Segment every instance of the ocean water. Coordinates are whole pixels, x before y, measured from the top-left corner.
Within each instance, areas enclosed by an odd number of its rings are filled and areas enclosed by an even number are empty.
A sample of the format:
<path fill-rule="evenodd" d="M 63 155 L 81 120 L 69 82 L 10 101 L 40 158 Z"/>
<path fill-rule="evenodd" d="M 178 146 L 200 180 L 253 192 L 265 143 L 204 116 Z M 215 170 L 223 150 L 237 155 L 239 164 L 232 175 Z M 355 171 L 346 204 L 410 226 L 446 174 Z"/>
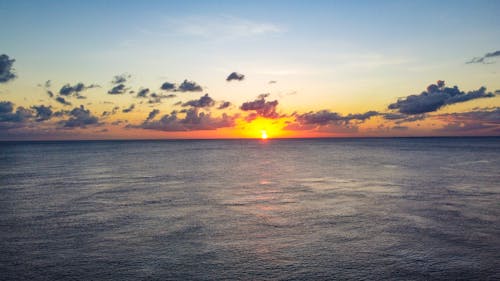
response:
<path fill-rule="evenodd" d="M 390 280 L 500 280 L 500 138 L 396 138 L 388 139 L 251 140 L 177 141 L 125 141 L 0 143 L 0 280 Z"/>

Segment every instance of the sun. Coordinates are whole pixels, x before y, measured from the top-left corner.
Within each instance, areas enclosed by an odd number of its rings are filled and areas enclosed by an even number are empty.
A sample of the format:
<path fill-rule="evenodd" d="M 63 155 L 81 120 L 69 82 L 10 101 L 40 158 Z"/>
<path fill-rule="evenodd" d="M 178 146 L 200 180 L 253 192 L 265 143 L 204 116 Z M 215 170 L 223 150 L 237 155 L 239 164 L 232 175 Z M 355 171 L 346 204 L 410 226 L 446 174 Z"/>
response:
<path fill-rule="evenodd" d="M 261 133 L 261 139 L 265 140 L 268 139 L 268 136 L 266 131 L 264 130 L 262 130 Z"/>

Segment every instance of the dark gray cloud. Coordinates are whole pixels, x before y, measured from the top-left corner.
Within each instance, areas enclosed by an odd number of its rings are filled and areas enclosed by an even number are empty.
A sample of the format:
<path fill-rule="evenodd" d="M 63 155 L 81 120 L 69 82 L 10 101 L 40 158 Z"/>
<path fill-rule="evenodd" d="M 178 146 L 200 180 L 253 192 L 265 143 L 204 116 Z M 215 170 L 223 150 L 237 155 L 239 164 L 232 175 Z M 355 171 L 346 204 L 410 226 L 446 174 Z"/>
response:
<path fill-rule="evenodd" d="M 48 120 L 52 117 L 53 113 L 53 112 L 50 106 L 38 105 L 37 107 L 36 105 L 31 107 L 34 111 L 35 109 L 36 117 L 36 121 L 39 122 Z"/>
<path fill-rule="evenodd" d="M 70 106 L 72 104 L 64 98 L 59 96 L 55 98 L 56 101 L 66 106 Z"/>
<path fill-rule="evenodd" d="M 115 75 L 112 80 L 111 83 L 114 84 L 120 84 L 125 83 L 129 78 L 130 80 L 131 76 L 132 75 L 128 74 L 125 73 L 120 75 Z"/>
<path fill-rule="evenodd" d="M 216 108 L 220 110 L 227 108 L 231 106 L 231 103 L 227 101 L 224 101 Z"/>
<path fill-rule="evenodd" d="M 75 96 L 79 98 L 84 98 L 81 94 L 84 90 L 92 88 L 98 87 L 98 85 L 93 84 L 86 86 L 85 85 L 85 84 L 80 82 L 74 85 L 67 84 L 63 85 L 59 91 L 59 95 L 68 97 L 69 96 Z"/>
<path fill-rule="evenodd" d="M 396 102 L 389 105 L 388 108 L 392 110 L 396 110 L 401 113 L 406 114 L 418 114 L 436 111 L 444 106 L 467 101 L 480 98 L 494 97 L 496 95 L 490 92 L 486 92 L 486 88 L 482 87 L 478 90 L 466 92 L 460 91 L 457 86 L 451 87 L 445 87 L 444 82 L 440 80 L 435 84 L 428 86 L 427 90 L 418 95 L 411 95 Z"/>
<path fill-rule="evenodd" d="M 0 56 L 0 83 L 5 83 L 14 79 L 17 77 L 13 69 L 13 65 L 15 61 L 15 59 L 11 59 L 8 55 L 4 54 L 3 54 L 1 55 Z"/>
<path fill-rule="evenodd" d="M 14 105 L 12 102 L 8 101 L 4 101 L 0 102 L 0 114 L 11 113 L 13 111 Z"/>
<path fill-rule="evenodd" d="M 91 114 L 90 110 L 86 109 L 82 104 L 80 107 L 76 107 L 69 112 L 70 118 L 66 120 L 61 121 L 60 124 L 65 128 L 85 128 L 90 125 L 98 125 L 99 123 L 99 119 Z"/>
<path fill-rule="evenodd" d="M 164 82 L 161 87 L 161 89 L 167 91 L 171 91 L 175 90 L 175 84 L 168 82 Z"/>
<path fill-rule="evenodd" d="M 301 114 L 295 114 L 296 121 L 301 124 L 310 125 L 317 125 L 322 126 L 334 123 L 335 124 L 346 124 L 355 121 L 363 122 L 372 117 L 380 115 L 381 114 L 375 111 L 370 111 L 360 114 L 350 114 L 343 116 L 336 112 L 332 112 L 329 110 L 321 110 L 316 112 L 312 111 L 307 113 Z"/>
<path fill-rule="evenodd" d="M 144 89 L 140 89 L 137 93 L 137 96 L 135 97 L 142 98 L 146 98 L 149 92 L 150 92 L 149 88 L 142 88 Z"/>
<path fill-rule="evenodd" d="M 481 57 L 475 57 L 469 61 L 466 62 L 466 64 L 473 64 L 477 63 L 488 64 L 494 63 L 490 61 L 487 59 L 500 56 L 500 50 L 499 50 L 497 51 L 496 51 L 488 53 Z"/>
<path fill-rule="evenodd" d="M 116 112 L 120 109 L 118 108 L 120 107 L 116 106 L 110 111 L 106 111 L 102 112 L 101 116 L 106 117 L 116 114 Z"/>
<path fill-rule="evenodd" d="M 395 121 L 396 124 L 400 124 L 409 122 L 413 122 L 423 120 L 429 117 L 425 114 L 421 114 L 411 115 L 399 113 L 383 113 L 385 114 L 381 114 L 383 118 L 387 120 L 391 120 Z"/>
<path fill-rule="evenodd" d="M 210 113 L 200 112 L 198 108 L 191 108 L 186 110 L 185 117 L 179 119 L 177 111 L 173 111 L 169 114 L 164 115 L 160 120 L 152 120 L 148 117 L 140 126 L 131 126 L 129 127 L 165 131 L 184 131 L 207 130 L 214 130 L 225 127 L 230 127 L 234 125 L 235 117 L 224 114 L 220 117 L 212 117 Z"/>
<path fill-rule="evenodd" d="M 115 86 L 112 89 L 108 90 L 108 94 L 115 95 L 119 94 L 123 94 L 129 89 L 127 88 L 126 88 L 125 84 L 119 84 Z"/>
<path fill-rule="evenodd" d="M 170 94 L 164 95 L 162 94 L 152 93 L 150 94 L 150 98 L 148 101 L 149 104 L 154 104 L 161 103 L 163 99 L 167 99 L 174 98 L 177 96 L 174 94 Z"/>
<path fill-rule="evenodd" d="M 185 103 L 182 104 L 183 107 L 190 106 L 198 108 L 209 107 L 211 107 L 215 105 L 215 101 L 207 94 L 205 94 L 198 99 L 189 101 Z"/>
<path fill-rule="evenodd" d="M 184 80 L 179 86 L 177 90 L 177 91 L 184 92 L 196 92 L 203 91 L 202 87 L 193 81 Z"/>
<path fill-rule="evenodd" d="M 438 132 L 459 135 L 500 135 L 500 107 L 494 107 L 492 108 L 482 109 L 466 112 L 443 114 L 441 114 L 434 117 L 447 123 L 444 127 L 437 130 Z"/>
<path fill-rule="evenodd" d="M 129 107 L 122 110 L 123 113 L 128 113 L 134 110 L 135 106 L 135 104 L 131 104 Z"/>
<path fill-rule="evenodd" d="M 0 103 L 0 122 L 17 123 L 22 123 L 26 121 L 33 116 L 33 112 L 30 110 L 23 107 L 18 107 L 14 112 L 14 105 L 12 102 L 8 101 L 3 101 L 1 102 Z M 5 126 L 4 124 L 3 128 L 9 128 L 12 126 Z M 18 125 L 14 126 L 18 128 Z"/>
<path fill-rule="evenodd" d="M 245 76 L 245 75 L 235 72 L 233 72 L 226 78 L 226 82 L 227 80 L 228 82 L 234 80 L 240 81 L 244 80 Z"/>
<path fill-rule="evenodd" d="M 279 118 L 280 116 L 276 111 L 277 105 L 278 107 L 278 102 L 277 100 L 271 101 L 266 101 L 266 97 L 270 96 L 268 95 L 270 94 L 261 94 L 256 100 L 248 102 L 243 103 L 240 107 L 241 110 L 246 111 L 254 111 L 258 117 L 259 116 L 267 118 Z"/>
<path fill-rule="evenodd" d="M 154 119 L 160 112 L 161 111 L 157 109 L 153 109 L 148 115 L 148 116 L 145 121 L 147 122 Z"/>

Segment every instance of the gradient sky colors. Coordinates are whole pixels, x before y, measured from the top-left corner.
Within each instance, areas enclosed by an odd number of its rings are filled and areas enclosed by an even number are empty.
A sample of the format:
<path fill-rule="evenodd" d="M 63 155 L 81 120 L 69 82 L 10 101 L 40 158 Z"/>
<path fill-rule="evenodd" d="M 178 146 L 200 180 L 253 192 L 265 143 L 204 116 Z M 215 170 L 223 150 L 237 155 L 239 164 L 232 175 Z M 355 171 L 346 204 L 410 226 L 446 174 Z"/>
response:
<path fill-rule="evenodd" d="M 0 14 L 3 22 L 0 29 L 0 81 L 0 139 L 66 139 L 175 138 L 258 138 L 264 129 L 270 137 L 405 136 L 500 135 L 500 1 L 265 1 L 260 2 L 204 1 L 0 1 Z"/>

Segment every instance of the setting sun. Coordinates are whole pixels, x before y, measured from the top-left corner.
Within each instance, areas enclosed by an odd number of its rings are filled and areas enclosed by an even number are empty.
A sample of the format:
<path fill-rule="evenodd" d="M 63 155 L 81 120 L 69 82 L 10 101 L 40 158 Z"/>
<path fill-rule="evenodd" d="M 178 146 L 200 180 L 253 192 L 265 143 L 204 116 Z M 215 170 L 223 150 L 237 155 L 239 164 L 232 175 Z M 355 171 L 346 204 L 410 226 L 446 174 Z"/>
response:
<path fill-rule="evenodd" d="M 266 139 L 268 138 L 267 132 L 264 130 L 262 130 L 261 133 L 261 139 L 265 140 Z"/>

